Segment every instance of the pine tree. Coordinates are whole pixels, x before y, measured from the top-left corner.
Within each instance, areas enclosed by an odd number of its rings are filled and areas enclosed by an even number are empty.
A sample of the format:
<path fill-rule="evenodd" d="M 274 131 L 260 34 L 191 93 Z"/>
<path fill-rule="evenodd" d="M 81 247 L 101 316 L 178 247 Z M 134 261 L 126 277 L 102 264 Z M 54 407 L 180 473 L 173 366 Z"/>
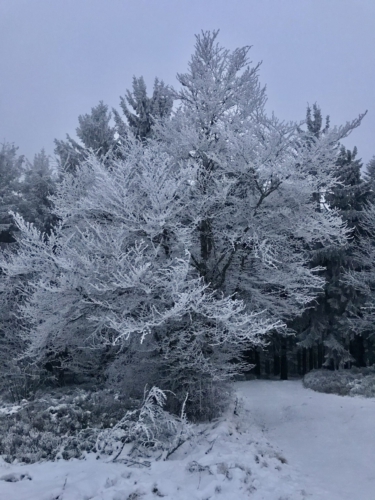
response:
<path fill-rule="evenodd" d="M 132 85 L 133 89 L 131 93 L 128 89 L 125 98 L 121 97 L 120 105 L 130 128 L 133 133 L 138 139 L 143 140 L 150 138 L 152 135 L 152 129 L 155 121 L 162 120 L 169 117 L 171 113 L 173 105 L 173 91 L 161 81 L 156 78 L 154 84 L 152 97 L 147 97 L 147 89 L 143 77 L 138 78 L 134 77 Z M 116 110 L 113 110 L 119 136 L 124 136 L 126 132 L 126 126 L 119 114 Z M 133 109 L 134 113 L 129 110 L 128 105 Z"/>
<path fill-rule="evenodd" d="M 9 243 L 16 242 L 13 235 L 16 228 L 13 223 L 12 217 L 8 214 L 10 210 L 19 211 L 21 199 L 21 183 L 23 171 L 24 157 L 16 155 L 18 148 L 12 144 L 6 143 L 1 145 L 0 154 L 0 239 L 0 243 Z"/>
<path fill-rule="evenodd" d="M 368 163 L 366 166 L 366 169 L 364 173 L 364 180 L 365 180 L 368 191 L 368 198 L 371 202 L 375 202 L 375 155 Z"/>
<path fill-rule="evenodd" d="M 127 135 L 131 133 L 142 140 L 152 137 L 152 128 L 155 121 L 169 117 L 173 104 L 173 91 L 161 81 L 155 79 L 152 97 L 148 98 L 146 86 L 142 77 L 138 78 L 134 77 L 133 82 L 133 92 L 127 91 L 125 97 L 120 97 L 120 105 L 127 121 L 125 123 L 119 112 L 113 108 L 114 126 L 111 125 L 112 113 L 108 111 L 108 106 L 101 101 L 97 106 L 93 107 L 90 114 L 80 115 L 78 119 L 79 125 L 75 131 L 80 141 L 79 143 L 68 135 L 66 141 L 55 139 L 55 153 L 58 158 L 60 172 L 74 172 L 79 164 L 86 159 L 89 153 L 93 152 L 104 159 L 110 156 L 117 158 L 121 157 L 122 145 L 126 143 Z M 134 113 L 129 112 L 128 105 L 133 109 Z"/>
<path fill-rule="evenodd" d="M 360 305 L 353 313 L 350 318 L 350 326 L 353 333 L 354 340 L 352 348 L 354 356 L 362 361 L 361 366 L 375 363 L 374 323 L 375 317 L 375 272 L 374 268 L 375 248 L 375 225 L 374 221 L 375 209 L 371 186 L 368 176 L 366 184 L 370 189 L 369 195 L 370 201 L 360 214 L 358 243 L 353 254 L 353 266 L 345 272 L 342 280 L 345 285 L 355 290 L 361 300 Z"/>
<path fill-rule="evenodd" d="M 115 137 L 116 129 L 110 125 L 112 115 L 108 110 L 108 106 L 101 101 L 97 106 L 93 107 L 90 114 L 80 115 L 78 119 L 79 125 L 76 130 L 77 137 L 81 140 L 81 144 L 76 141 L 67 134 L 66 141 L 55 139 L 55 153 L 58 158 L 60 171 L 74 172 L 79 164 L 85 160 L 88 152 L 92 150 L 100 157 L 104 157 L 117 146 L 117 141 Z"/>
<path fill-rule="evenodd" d="M 0 150 L 0 259 L 4 258 L 5 254 L 13 255 L 17 250 L 16 238 L 18 230 L 9 211 L 20 211 L 22 203 L 22 177 L 24 173 L 24 157 L 17 154 L 18 148 L 12 144 L 3 143 Z M 0 379 L 0 387 L 9 386 L 9 377 L 15 369 L 13 360 L 22 350 L 25 346 L 21 340 L 19 333 L 22 323 L 14 314 L 20 302 L 20 295 L 17 289 L 18 279 L 11 281 L 13 286 L 8 286 L 9 282 L 5 279 L 4 267 L 0 263 Z"/>
<path fill-rule="evenodd" d="M 317 196 L 318 210 L 324 204 L 331 210 L 336 210 L 351 231 L 347 244 L 343 247 L 325 248 L 319 247 L 311 249 L 312 261 L 311 265 L 324 267 L 323 275 L 326 281 L 324 291 L 300 319 L 293 322 L 291 326 L 297 330 L 299 341 L 298 345 L 303 351 L 302 355 L 303 359 L 309 358 L 309 362 L 304 361 L 301 366 L 303 374 L 308 369 L 323 366 L 323 350 L 325 349 L 325 365 L 337 368 L 354 361 L 360 366 L 364 365 L 363 349 L 361 349 L 362 338 L 355 335 L 350 325 L 350 318 L 356 315 L 361 305 L 361 299 L 355 289 L 342 282 L 345 272 L 353 266 L 353 254 L 356 248 L 360 234 L 359 222 L 361 217 L 361 212 L 366 204 L 369 191 L 361 177 L 361 161 L 356 159 L 357 151 L 355 147 L 353 151 L 347 150 L 344 146 L 334 145 L 338 152 L 333 172 L 337 182 L 331 189 L 327 190 Z M 314 119 L 311 118 L 311 109 L 308 107 L 306 123 L 309 132 L 318 137 L 327 133 L 329 129 L 329 118 L 326 119 L 326 125 L 323 130 L 321 112 L 318 106 L 314 105 Z M 304 351 L 308 349 L 309 357 Z"/>
<path fill-rule="evenodd" d="M 49 197 L 54 194 L 56 186 L 56 176 L 50 166 L 50 159 L 43 149 L 41 152 L 35 155 L 33 163 L 27 162 L 24 177 L 22 184 L 22 204 L 19 211 L 24 217 L 27 222 L 32 222 L 42 233 L 50 234 L 52 228 L 56 223 L 56 218 L 52 212 L 52 203 Z"/>

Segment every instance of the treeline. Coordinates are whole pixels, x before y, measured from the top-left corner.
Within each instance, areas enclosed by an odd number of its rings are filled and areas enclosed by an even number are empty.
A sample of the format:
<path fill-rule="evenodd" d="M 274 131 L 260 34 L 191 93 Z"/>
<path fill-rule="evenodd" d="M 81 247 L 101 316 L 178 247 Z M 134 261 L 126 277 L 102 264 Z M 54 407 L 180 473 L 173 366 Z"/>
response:
<path fill-rule="evenodd" d="M 311 265 L 323 267 L 321 274 L 325 280 L 324 288 L 300 316 L 293 319 L 288 325 L 291 331 L 291 337 L 272 336 L 266 349 L 262 348 L 247 353 L 248 358 L 255 366 L 251 373 L 261 376 L 279 376 L 284 379 L 291 375 L 303 375 L 313 369 L 325 367 L 331 369 L 369 366 L 375 362 L 372 313 L 373 309 L 373 289 L 371 256 L 374 236 L 371 216 L 374 199 L 374 175 L 375 157 L 364 169 L 355 149 L 351 151 L 342 146 L 339 149 L 334 171 L 338 182 L 337 186 L 324 196 L 325 205 L 330 209 L 336 209 L 351 231 L 345 246 L 332 249 L 327 249 L 320 245 L 311 251 Z M 315 134 L 323 133 L 321 110 L 315 104 L 312 119 L 310 107 L 307 111 L 306 125 Z"/>
<path fill-rule="evenodd" d="M 188 412 L 203 419 L 211 415 L 223 394 L 225 381 L 252 368 L 257 375 L 301 374 L 323 365 L 334 369 L 374 363 L 372 315 L 375 275 L 373 270 L 375 162 L 371 161 L 364 176 L 356 150 L 349 151 L 340 143 L 361 122 L 363 115 L 341 127 L 332 127 L 317 105 L 307 109 L 306 120 L 298 124 L 283 122 L 265 113 L 266 90 L 259 85 L 258 66 L 249 67 L 248 46 L 231 52 L 217 45 L 217 33 L 204 32 L 196 38 L 195 50 L 186 73 L 176 75 L 181 88 L 177 91 L 156 79 L 151 97 L 142 78 L 134 78 L 132 88 L 120 101 L 121 112 L 110 109 L 102 102 L 78 118 L 77 138 L 56 139 L 54 165 L 42 150 L 31 163 L 18 155 L 14 145 L 3 144 L 0 155 L 1 327 L 1 377 L 25 386 L 25 394 L 44 384 L 75 384 L 90 380 L 118 387 L 131 397 L 149 383 L 174 392 L 176 412 L 188 393 Z"/>
<path fill-rule="evenodd" d="M 341 368 L 362 367 L 373 365 L 375 361 L 373 309 L 373 266 L 372 262 L 375 224 L 372 219 L 375 196 L 374 186 L 375 174 L 375 156 L 364 169 L 356 148 L 352 151 L 340 145 L 334 170 L 338 183 L 331 191 L 324 194 L 324 201 L 318 209 L 336 209 L 351 231 L 345 245 L 329 250 L 320 244 L 311 251 L 311 266 L 322 266 L 321 274 L 326 282 L 323 289 L 300 316 L 294 318 L 287 324 L 291 331 L 291 337 L 273 336 L 267 347 L 247 352 L 248 360 L 255 365 L 251 373 L 261 376 L 279 376 L 283 379 L 298 375 L 302 376 L 312 369 L 328 368 L 333 370 Z M 329 129 L 329 117 L 327 117 L 324 130 L 321 110 L 315 105 L 307 109 L 306 122 L 309 131 L 317 137 Z"/>

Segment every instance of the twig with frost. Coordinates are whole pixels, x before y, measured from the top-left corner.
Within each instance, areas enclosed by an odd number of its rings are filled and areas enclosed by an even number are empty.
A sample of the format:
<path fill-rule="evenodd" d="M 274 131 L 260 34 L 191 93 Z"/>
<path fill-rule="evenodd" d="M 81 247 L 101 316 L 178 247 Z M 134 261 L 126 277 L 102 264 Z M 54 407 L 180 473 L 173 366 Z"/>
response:
<path fill-rule="evenodd" d="M 189 431 L 185 437 L 184 434 L 187 430 L 190 431 L 190 427 L 187 420 L 185 408 L 186 408 L 186 404 L 188 397 L 188 392 L 187 392 L 182 406 L 180 418 L 181 423 L 181 427 L 179 435 L 176 440 L 175 445 L 171 447 L 163 459 L 166 460 L 179 448 L 191 437 L 192 433 Z"/>

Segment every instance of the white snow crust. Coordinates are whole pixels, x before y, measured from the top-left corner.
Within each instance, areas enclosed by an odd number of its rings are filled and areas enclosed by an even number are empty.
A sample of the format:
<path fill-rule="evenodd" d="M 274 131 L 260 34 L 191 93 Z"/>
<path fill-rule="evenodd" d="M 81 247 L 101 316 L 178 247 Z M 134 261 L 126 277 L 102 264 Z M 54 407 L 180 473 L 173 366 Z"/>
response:
<path fill-rule="evenodd" d="M 185 443 L 166 461 L 155 461 L 149 466 L 114 463 L 89 455 L 83 460 L 48 462 L 28 465 L 0 463 L 0 500 L 139 500 L 205 500 L 212 499 L 235 500 L 375 500 L 375 400 L 322 394 L 303 388 L 301 381 L 250 381 L 236 383 L 236 392 L 243 402 L 232 406 L 218 421 L 198 426 L 196 437 Z"/>

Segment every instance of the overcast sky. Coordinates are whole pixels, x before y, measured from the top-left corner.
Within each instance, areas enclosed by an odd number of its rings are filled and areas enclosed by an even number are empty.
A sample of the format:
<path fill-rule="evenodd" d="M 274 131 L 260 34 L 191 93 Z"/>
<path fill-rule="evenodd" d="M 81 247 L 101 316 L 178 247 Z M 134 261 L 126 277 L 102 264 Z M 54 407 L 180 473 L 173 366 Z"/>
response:
<path fill-rule="evenodd" d="M 53 138 L 64 138 L 67 132 L 74 136 L 79 114 L 88 113 L 101 99 L 111 107 L 119 108 L 119 98 L 131 85 L 133 75 L 144 76 L 150 90 L 155 76 L 177 87 L 176 73 L 185 71 L 195 43 L 194 35 L 202 30 L 220 29 L 219 43 L 230 49 L 245 45 L 252 45 L 250 56 L 253 62 L 263 61 L 260 71 L 260 81 L 267 85 L 268 109 L 284 120 L 300 120 L 304 118 L 307 104 L 319 103 L 324 115 L 330 114 L 332 124 L 343 124 L 367 109 L 368 113 L 362 124 L 346 142 L 347 148 L 356 145 L 365 163 L 375 154 L 375 0 L 0 0 L 0 141 L 13 142 L 20 147 L 19 152 L 30 158 L 44 147 L 48 153 L 53 153 Z"/>

